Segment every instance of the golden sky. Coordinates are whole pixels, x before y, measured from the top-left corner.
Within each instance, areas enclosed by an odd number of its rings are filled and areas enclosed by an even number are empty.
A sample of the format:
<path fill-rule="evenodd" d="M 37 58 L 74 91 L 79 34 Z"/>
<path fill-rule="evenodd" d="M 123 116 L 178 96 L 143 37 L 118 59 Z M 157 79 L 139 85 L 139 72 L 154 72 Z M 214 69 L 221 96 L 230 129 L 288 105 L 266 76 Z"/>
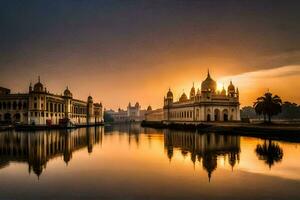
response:
<path fill-rule="evenodd" d="M 10 88 L 14 92 L 27 92 L 30 81 L 35 83 L 39 74 L 42 81 L 50 92 L 60 94 L 68 85 L 74 97 L 85 100 L 90 93 L 97 102 L 101 101 L 106 108 L 125 108 L 129 102 L 135 103 L 137 100 L 145 109 L 149 104 L 154 108 L 162 107 L 163 98 L 169 87 L 173 90 L 176 98 L 184 91 L 188 94 L 193 82 L 197 88 L 206 77 L 207 69 L 210 69 L 212 77 L 220 84 L 227 86 L 230 78 L 240 90 L 240 98 L 242 106 L 251 105 L 256 98 L 268 90 L 282 97 L 284 101 L 300 102 L 300 97 L 297 91 L 299 87 L 300 45 L 299 6 L 296 0 L 290 3 L 263 1 L 207 1 L 106 1 L 69 1 L 21 2 L 7 1 L 0 8 L 1 17 L 0 24 L 0 86 Z"/>

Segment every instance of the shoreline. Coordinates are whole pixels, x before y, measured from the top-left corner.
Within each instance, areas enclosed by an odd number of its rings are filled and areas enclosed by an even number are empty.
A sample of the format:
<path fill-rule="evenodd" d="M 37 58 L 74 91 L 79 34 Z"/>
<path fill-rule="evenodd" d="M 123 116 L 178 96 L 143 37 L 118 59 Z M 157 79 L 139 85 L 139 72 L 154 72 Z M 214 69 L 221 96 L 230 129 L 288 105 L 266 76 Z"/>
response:
<path fill-rule="evenodd" d="M 141 124 L 142 127 L 146 127 L 160 129 L 182 130 L 197 131 L 201 133 L 205 133 L 210 132 L 225 134 L 235 135 L 256 137 L 265 138 L 265 137 L 270 138 L 282 139 L 287 138 L 291 139 L 296 138 L 300 139 L 300 125 L 273 124 L 252 124 L 240 122 L 202 122 L 196 123 L 188 122 L 182 123 L 184 122 L 179 122 L 171 123 L 162 121 L 162 122 L 158 121 L 154 122 L 154 121 L 148 122 L 150 121 L 143 121 Z"/>

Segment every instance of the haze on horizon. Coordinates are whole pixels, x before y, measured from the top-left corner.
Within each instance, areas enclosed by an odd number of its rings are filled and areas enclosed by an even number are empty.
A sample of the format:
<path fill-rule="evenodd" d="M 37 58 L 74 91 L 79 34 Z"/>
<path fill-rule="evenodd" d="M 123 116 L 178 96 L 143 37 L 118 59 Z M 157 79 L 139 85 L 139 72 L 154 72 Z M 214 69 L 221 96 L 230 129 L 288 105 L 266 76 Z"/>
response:
<path fill-rule="evenodd" d="M 0 12 L 0 86 L 8 87 L 14 92 L 27 92 L 30 81 L 36 83 L 38 75 L 51 93 L 62 93 L 66 86 L 70 88 L 75 98 L 86 99 L 90 93 L 96 101 L 102 101 L 105 107 L 114 109 L 126 107 L 129 101 L 133 103 L 139 101 L 143 108 L 151 105 L 154 109 L 163 105 L 163 97 L 170 86 L 176 98 L 184 91 L 188 94 L 194 81 L 197 88 L 206 77 L 208 67 L 212 76 L 221 85 L 227 86 L 230 80 L 239 87 L 242 106 L 251 105 L 256 98 L 268 90 L 282 97 L 283 101 L 291 101 L 300 104 L 300 94 L 297 90 L 300 86 L 300 24 L 299 1 L 273 1 L 269 0 L 253 1 L 219 1 L 215 0 L 199 1 L 182 1 L 178 0 L 164 1 L 49 1 L 21 1 L 11 0 L 1 1 Z"/>

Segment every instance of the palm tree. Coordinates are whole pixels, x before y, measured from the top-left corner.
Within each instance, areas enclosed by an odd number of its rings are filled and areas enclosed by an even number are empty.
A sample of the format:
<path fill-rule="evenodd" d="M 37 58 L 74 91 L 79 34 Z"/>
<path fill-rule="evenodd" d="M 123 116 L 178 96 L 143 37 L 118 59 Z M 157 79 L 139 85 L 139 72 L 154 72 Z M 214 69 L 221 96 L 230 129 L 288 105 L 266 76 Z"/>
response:
<path fill-rule="evenodd" d="M 281 98 L 278 96 L 277 95 L 273 96 L 272 97 L 272 93 L 268 92 L 264 94 L 264 96 L 259 97 L 254 103 L 255 112 L 259 115 L 263 115 L 264 117 L 264 122 L 266 122 L 266 117 L 268 117 L 268 122 L 271 123 L 271 119 L 273 115 L 276 115 L 280 113 L 281 112 L 282 102 Z"/>

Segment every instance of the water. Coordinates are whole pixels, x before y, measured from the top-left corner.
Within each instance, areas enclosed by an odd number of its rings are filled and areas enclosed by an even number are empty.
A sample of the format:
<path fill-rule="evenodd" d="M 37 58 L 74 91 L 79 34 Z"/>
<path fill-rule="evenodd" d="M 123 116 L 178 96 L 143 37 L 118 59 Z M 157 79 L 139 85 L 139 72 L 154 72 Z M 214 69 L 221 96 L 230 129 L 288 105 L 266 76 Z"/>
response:
<path fill-rule="evenodd" d="M 56 130 L 31 133 L 23 132 L 0 132 L 0 199 L 6 199 L 290 199 L 300 199 L 300 149 L 299 143 L 265 140 L 255 138 L 213 134 L 198 134 L 193 132 L 147 129 L 142 128 L 138 125 L 124 125 L 118 126 L 91 128 L 84 128 L 67 131 L 60 131 Z"/>

